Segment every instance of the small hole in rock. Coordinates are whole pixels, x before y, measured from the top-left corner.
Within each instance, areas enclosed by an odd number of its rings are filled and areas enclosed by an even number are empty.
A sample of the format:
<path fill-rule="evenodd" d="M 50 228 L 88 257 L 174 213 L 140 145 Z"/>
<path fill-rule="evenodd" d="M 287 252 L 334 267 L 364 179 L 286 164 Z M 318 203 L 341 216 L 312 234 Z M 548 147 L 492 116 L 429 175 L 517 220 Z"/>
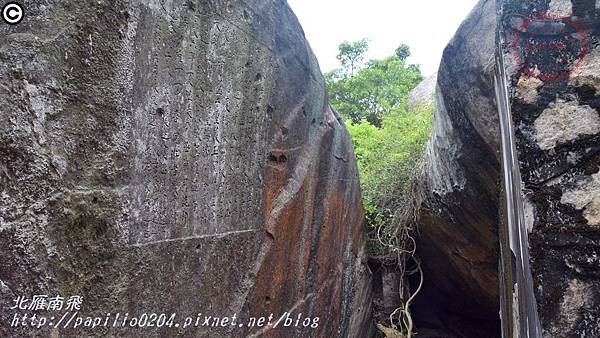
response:
<path fill-rule="evenodd" d="M 275 238 L 273 234 L 271 232 L 267 231 L 266 232 L 267 237 L 271 240 L 275 240 Z"/>
<path fill-rule="evenodd" d="M 277 164 L 282 164 L 288 161 L 286 155 L 282 154 L 277 155 L 272 153 L 268 155 L 268 161 L 270 162 L 274 162 Z"/>

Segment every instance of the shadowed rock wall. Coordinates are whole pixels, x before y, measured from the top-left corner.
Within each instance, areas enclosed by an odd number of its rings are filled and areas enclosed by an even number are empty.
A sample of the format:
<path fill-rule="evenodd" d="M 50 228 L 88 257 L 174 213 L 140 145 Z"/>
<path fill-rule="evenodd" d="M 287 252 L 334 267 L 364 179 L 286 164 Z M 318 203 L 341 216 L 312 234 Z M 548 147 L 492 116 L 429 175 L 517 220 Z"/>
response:
<path fill-rule="evenodd" d="M 425 172 L 419 181 L 424 195 L 424 200 L 417 212 L 419 219 L 419 236 L 417 248 L 425 273 L 425 283 L 422 295 L 417 298 L 415 305 L 415 317 L 422 321 L 421 326 L 438 327 L 469 337 L 478 337 L 499 335 L 498 266 L 498 208 L 500 188 L 499 143 L 499 127 L 492 80 L 495 30 L 496 30 L 495 1 L 482 0 L 475 7 L 446 47 L 438 73 L 433 131 L 427 148 Z"/>
<path fill-rule="evenodd" d="M 367 337 L 370 329 L 370 277 L 363 259 L 363 218 L 358 177 L 350 140 L 337 113 L 330 108 L 322 75 L 295 16 L 284 0 L 251 2 L 216 0 L 180 1 L 104 1 L 82 2 L 56 1 L 27 1 L 25 20 L 17 26 L 0 25 L 0 256 L 0 337 L 147 336 L 227 337 L 261 333 L 274 337 Z M 39 329 L 7 327 L 16 311 L 7 309 L 18 296 L 31 297 L 38 294 L 84 297 L 81 315 L 98 316 L 119 312 L 133 315 L 155 312 L 177 313 L 178 319 L 199 314 L 221 317 L 237 314 L 239 322 L 252 316 L 280 316 L 286 311 L 320 319 L 317 329 L 295 328 L 262 329 L 233 326 L 222 328 L 153 328 Z"/>
<path fill-rule="evenodd" d="M 533 274 L 540 317 L 545 337 L 599 336 L 600 271 L 598 267 L 600 186 L 599 182 L 600 86 L 599 52 L 600 6 L 597 1 L 501 1 L 482 0 L 463 23 L 445 51 L 438 75 L 437 100 L 433 133 L 429 143 L 425 173 L 420 181 L 425 198 L 418 211 L 420 236 L 417 246 L 425 271 L 426 283 L 422 295 L 416 299 L 414 315 L 421 326 L 443 328 L 449 336 L 480 337 L 500 334 L 498 319 L 497 241 L 501 180 L 499 161 L 499 132 L 492 80 L 497 6 L 503 5 L 502 32 L 505 39 L 505 60 L 509 67 L 512 108 L 524 188 L 526 222 L 529 229 Z"/>

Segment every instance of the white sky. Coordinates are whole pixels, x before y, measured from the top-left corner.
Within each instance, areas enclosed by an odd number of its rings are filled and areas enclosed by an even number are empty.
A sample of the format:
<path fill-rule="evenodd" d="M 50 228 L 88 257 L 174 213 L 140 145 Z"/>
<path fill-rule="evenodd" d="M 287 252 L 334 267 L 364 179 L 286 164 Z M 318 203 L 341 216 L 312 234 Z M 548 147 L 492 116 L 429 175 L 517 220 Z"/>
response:
<path fill-rule="evenodd" d="M 299 19 L 309 42 L 318 59 L 323 73 L 339 66 L 336 58 L 338 45 L 345 40 L 355 41 L 365 37 L 370 39 L 370 51 L 367 58 L 381 58 L 391 55 L 401 42 L 410 46 L 412 54 L 409 63 L 420 64 L 423 74 L 427 76 L 437 71 L 444 47 L 454 34 L 457 28 L 477 2 L 477 0 L 287 0 Z"/>

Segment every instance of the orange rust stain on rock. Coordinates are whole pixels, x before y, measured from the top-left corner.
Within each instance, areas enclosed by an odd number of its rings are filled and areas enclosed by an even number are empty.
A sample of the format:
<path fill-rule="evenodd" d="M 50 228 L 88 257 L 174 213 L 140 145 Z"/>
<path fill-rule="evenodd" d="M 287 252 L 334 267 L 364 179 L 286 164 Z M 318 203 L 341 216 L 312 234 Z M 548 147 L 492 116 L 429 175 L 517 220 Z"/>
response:
<path fill-rule="evenodd" d="M 322 138 L 319 156 L 309 166 L 292 198 L 282 207 L 279 198 L 289 184 L 291 180 L 298 179 L 293 168 L 298 165 L 303 165 L 294 154 L 302 150 L 296 149 L 290 153 L 282 147 L 270 152 L 265 174 L 264 206 L 265 234 L 271 241 L 271 245 L 258 272 L 255 285 L 247 304 L 249 312 L 253 314 L 279 314 L 293 309 L 296 314 L 302 312 L 304 316 L 319 316 L 321 323 L 338 323 L 342 319 L 344 291 L 344 271 L 351 268 L 347 261 L 356 259 L 363 241 L 363 212 L 358 181 L 348 178 L 352 170 L 335 167 L 354 165 L 335 161 L 332 145 L 336 135 L 332 133 Z M 331 325 L 320 325 L 316 331 L 310 331 L 316 336 L 331 336 L 338 328 Z M 264 336 L 280 337 L 283 332 L 281 328 L 265 331 Z"/>

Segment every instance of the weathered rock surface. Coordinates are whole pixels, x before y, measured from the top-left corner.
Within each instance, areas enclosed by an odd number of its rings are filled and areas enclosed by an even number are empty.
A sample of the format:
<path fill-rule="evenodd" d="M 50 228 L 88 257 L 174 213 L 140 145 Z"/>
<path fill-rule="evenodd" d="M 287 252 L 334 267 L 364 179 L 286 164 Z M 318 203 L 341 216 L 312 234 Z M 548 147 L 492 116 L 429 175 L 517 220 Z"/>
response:
<path fill-rule="evenodd" d="M 600 263 L 598 253 L 600 249 L 600 187 L 598 173 L 600 169 L 600 90 L 600 72 L 598 68 L 600 17 L 597 1 L 502 1 L 506 12 L 529 21 L 529 25 L 520 24 L 521 28 L 541 30 L 527 33 L 527 46 L 518 51 L 520 38 L 511 38 L 505 59 L 511 68 L 512 107 L 524 186 L 526 220 L 532 232 L 530 238 L 533 273 L 540 316 L 545 337 L 600 337 Z M 500 213 L 499 133 L 492 81 L 496 18 L 494 1 L 481 0 L 447 47 L 439 72 L 434 129 L 428 148 L 426 170 L 420 181 L 425 198 L 418 211 L 420 230 L 418 248 L 428 283 L 415 305 L 415 316 L 422 326 L 445 328 L 448 336 L 477 337 L 499 335 L 498 316 L 497 236 Z M 540 39 L 569 39 L 569 47 L 559 52 L 544 50 L 551 42 Z M 439 307 L 437 314 L 430 311 L 431 307 Z M 559 41 L 554 41 L 553 46 L 560 46 Z M 565 30 L 556 34 L 555 29 Z"/>
<path fill-rule="evenodd" d="M 433 130 L 427 150 L 425 172 L 420 180 L 425 199 L 418 210 L 419 222 L 419 236 L 417 248 L 425 273 L 425 287 L 415 306 L 415 315 L 421 326 L 442 327 L 461 337 L 493 337 L 499 335 L 498 264 L 498 213 L 500 172 L 498 151 L 499 147 L 499 131 L 492 78 L 493 71 L 494 37 L 496 26 L 496 3 L 492 0 L 481 0 L 463 23 L 445 50 L 438 74 L 436 106 Z"/>
<path fill-rule="evenodd" d="M 519 42 L 504 51 L 508 60 L 515 59 L 511 81 L 526 90 L 515 90 L 512 105 L 522 177 L 530 216 L 530 239 L 533 274 L 540 317 L 545 337 L 600 337 L 600 331 L 600 87 L 600 69 L 597 62 L 600 51 L 600 7 L 593 1 L 554 0 L 549 3 L 538 1 L 527 3 L 516 1 L 503 1 L 504 13 L 529 18 L 529 27 L 535 27 L 540 21 L 563 23 L 563 30 L 553 35 L 529 33 L 527 50 Z M 558 45 L 563 41 L 569 43 L 569 48 L 549 50 L 544 46 Z M 530 54 L 545 49 L 543 53 Z M 505 28 L 505 35 L 512 34 Z"/>
<path fill-rule="evenodd" d="M 0 304 L 0 337 L 140 337 L 239 337 L 259 332 L 268 337 L 368 337 L 370 328 L 370 278 L 363 260 L 363 217 L 357 171 L 349 138 L 337 113 L 329 107 L 320 70 L 293 13 L 284 0 L 246 2 L 221 0 L 173 1 L 52 1 L 27 1 L 25 20 L 17 26 L 0 25 Z M 53 328 L 8 327 L 15 313 L 34 313 L 9 309 L 17 296 L 31 297 L 38 294 L 84 297 L 80 315 L 104 317 L 108 314 L 177 313 L 177 320 L 199 314 L 219 317 L 237 315 L 239 323 L 254 317 L 285 314 L 319 317 L 319 328 L 290 327 L 273 329 L 230 326 L 223 328 Z"/>
<path fill-rule="evenodd" d="M 408 111 L 410 111 L 421 106 L 431 106 L 435 101 L 435 92 L 437 84 L 437 71 L 436 73 L 426 78 L 411 91 L 408 97 L 406 105 Z"/>

